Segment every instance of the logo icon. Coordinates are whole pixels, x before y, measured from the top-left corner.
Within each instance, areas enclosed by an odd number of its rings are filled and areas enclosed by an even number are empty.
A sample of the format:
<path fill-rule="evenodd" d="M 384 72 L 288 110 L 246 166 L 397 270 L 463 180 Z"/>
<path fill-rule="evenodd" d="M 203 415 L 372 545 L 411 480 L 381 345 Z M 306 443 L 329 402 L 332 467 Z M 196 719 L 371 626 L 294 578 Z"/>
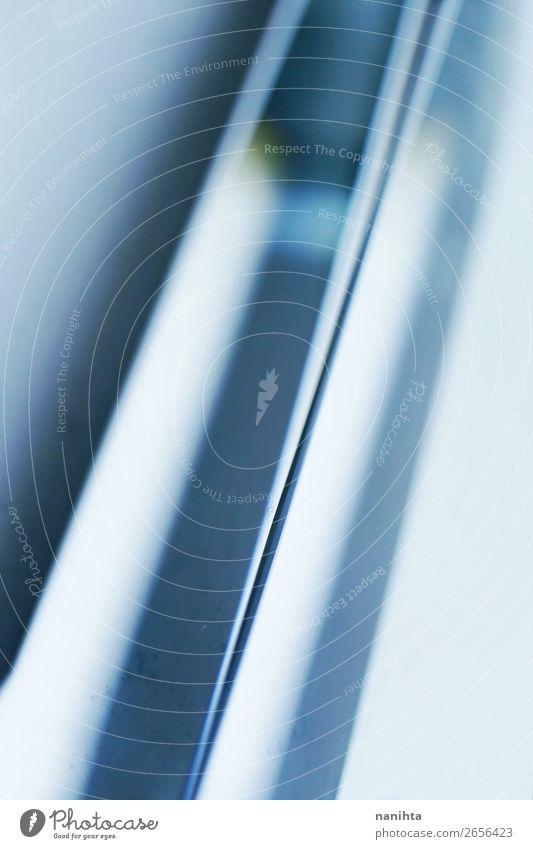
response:
<path fill-rule="evenodd" d="M 23 835 L 27 837 L 33 837 L 40 833 L 44 826 L 46 821 L 45 813 L 38 809 L 30 809 L 23 813 L 20 819 L 20 828 Z"/>
<path fill-rule="evenodd" d="M 256 427 L 257 427 L 268 408 L 270 403 L 273 399 L 278 391 L 277 380 L 280 374 L 276 374 L 275 369 L 271 369 L 273 370 L 267 371 L 266 378 L 259 381 L 259 390 L 257 400 Z"/>

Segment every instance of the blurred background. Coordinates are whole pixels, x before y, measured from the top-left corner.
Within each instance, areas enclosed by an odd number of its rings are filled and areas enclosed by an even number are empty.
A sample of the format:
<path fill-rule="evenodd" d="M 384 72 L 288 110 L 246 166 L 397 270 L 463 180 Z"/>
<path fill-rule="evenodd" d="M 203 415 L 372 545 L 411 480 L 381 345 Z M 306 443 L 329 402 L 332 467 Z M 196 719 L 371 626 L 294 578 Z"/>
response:
<path fill-rule="evenodd" d="M 531 522 L 533 503 L 530 268 L 533 220 L 533 10 L 527 0 L 224 0 L 220 2 L 21 0 L 2 9 L 0 127 L 2 437 L 0 551 L 0 794 L 5 798 L 160 798 L 529 799 L 533 795 Z"/>

